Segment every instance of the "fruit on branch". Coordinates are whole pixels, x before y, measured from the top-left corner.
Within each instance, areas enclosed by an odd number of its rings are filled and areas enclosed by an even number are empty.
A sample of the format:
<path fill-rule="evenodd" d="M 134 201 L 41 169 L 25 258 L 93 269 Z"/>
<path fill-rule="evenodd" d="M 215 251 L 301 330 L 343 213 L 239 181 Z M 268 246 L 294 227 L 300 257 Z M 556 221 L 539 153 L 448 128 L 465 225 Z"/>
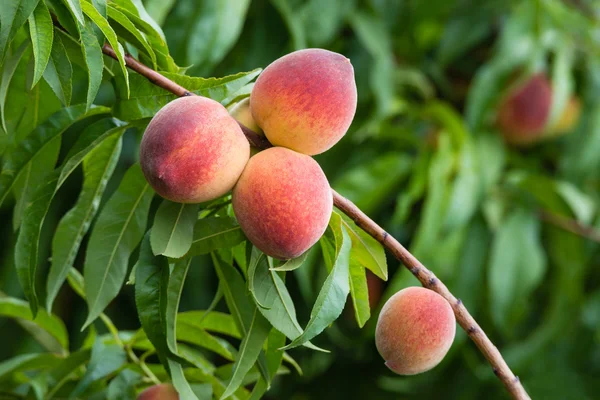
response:
<path fill-rule="evenodd" d="M 552 103 L 552 88 L 550 83 L 545 74 L 540 73 L 533 76 L 526 81 L 509 92 L 502 102 L 498 111 L 497 122 L 500 129 L 506 141 L 511 144 L 522 145 L 533 143 L 540 139 L 543 134 L 547 121 L 549 117 Z"/>
<path fill-rule="evenodd" d="M 273 147 L 259 153 L 251 158 L 233 191 L 232 203 L 234 212 L 242 229 L 250 241 L 267 255 L 281 259 L 288 259 L 298 257 L 316 243 L 325 231 L 332 211 L 333 203 L 332 193 L 326 177 L 318 163 L 308 156 L 282 147 Z"/>
<path fill-rule="evenodd" d="M 145 390 L 138 396 L 137 400 L 179 400 L 179 395 L 171 384 L 159 384 L 150 387 Z"/>
<path fill-rule="evenodd" d="M 453 311 L 449 304 L 442 296 L 431 290 L 420 287 L 409 287 L 394 294 L 384 305 L 378 319 L 375 336 L 377 349 L 386 362 L 386 366 L 399 375 L 412 375 L 427 371 L 439 364 L 447 353 L 455 337 L 456 323 Z"/>
<path fill-rule="evenodd" d="M 575 97 L 571 97 L 559 119 L 553 126 L 549 126 L 553 97 L 553 91 L 551 82 L 544 73 L 539 73 L 530 77 L 523 83 L 510 90 L 501 102 L 497 117 L 497 124 L 507 143 L 519 146 L 526 146 L 534 144 L 549 137 L 555 136 L 570 131 L 578 121 L 580 108 L 579 100 Z"/>
<path fill-rule="evenodd" d="M 230 115 L 239 122 L 246 126 L 248 128 L 259 134 L 264 135 L 261 129 L 256 122 L 253 117 L 250 110 L 250 98 L 247 98 L 233 105 L 229 110 Z"/>
<path fill-rule="evenodd" d="M 309 155 L 319 154 L 329 149 L 343 137 L 352 122 L 357 107 L 357 92 L 354 76 L 354 71 L 349 59 L 337 53 L 321 49 L 304 49 L 285 55 L 266 67 L 255 83 L 250 98 L 250 108 L 254 118 L 272 144 L 285 147 Z"/>
<path fill-rule="evenodd" d="M 190 96 L 174 100 L 161 109 L 152 119 L 145 132 L 140 145 L 140 163 L 146 179 L 159 195 L 172 201 L 184 203 L 199 203 L 217 198 L 231 190 L 241 174 L 249 158 L 250 146 L 240 127 L 221 104 L 208 98 L 197 96 Z"/>

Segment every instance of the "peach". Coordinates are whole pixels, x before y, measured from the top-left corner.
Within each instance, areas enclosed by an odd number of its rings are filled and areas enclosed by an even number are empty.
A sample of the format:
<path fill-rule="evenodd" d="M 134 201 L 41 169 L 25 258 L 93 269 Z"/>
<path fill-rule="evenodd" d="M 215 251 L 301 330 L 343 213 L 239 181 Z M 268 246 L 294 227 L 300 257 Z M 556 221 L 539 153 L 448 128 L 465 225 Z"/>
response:
<path fill-rule="evenodd" d="M 526 81 L 509 92 L 500 105 L 497 117 L 497 123 L 506 141 L 511 144 L 518 145 L 526 145 L 534 143 L 540 140 L 544 133 L 550 114 L 552 102 L 552 89 L 551 84 L 544 73 L 540 73 L 533 76 Z"/>
<path fill-rule="evenodd" d="M 263 133 L 262 129 L 258 125 L 254 119 L 251 113 L 250 108 L 250 98 L 245 98 L 245 99 L 233 105 L 229 110 L 230 115 L 239 122 L 255 132 L 262 135 Z"/>
<path fill-rule="evenodd" d="M 143 173 L 150 184 L 159 195 L 172 201 L 184 203 L 199 203 L 217 198 L 231 190 L 240 176 L 249 157 L 250 146 L 240 127 L 221 104 L 208 98 L 197 96 L 190 96 L 174 100 L 161 109 L 152 119 L 145 132 L 140 145 L 140 161 Z"/>
<path fill-rule="evenodd" d="M 150 387 L 145 390 L 138 396 L 137 400 L 179 400 L 179 395 L 171 384 L 159 384 Z"/>
<path fill-rule="evenodd" d="M 384 305 L 378 319 L 375 336 L 377 349 L 385 361 L 386 366 L 396 373 L 402 375 L 412 375 L 427 371 L 439 364 L 447 353 L 455 337 L 456 325 L 455 316 L 448 302 L 440 295 L 428 289 L 420 287 L 408 287 L 394 294 Z"/>
<path fill-rule="evenodd" d="M 581 113 L 581 102 L 578 97 L 572 95 L 556 123 L 548 129 L 545 135 L 547 138 L 560 136 L 573 130 L 576 126 L 578 124 Z"/>
<path fill-rule="evenodd" d="M 331 215 L 333 204 L 332 193 L 326 177 L 319 165 L 310 157 L 282 147 L 273 147 L 259 153 L 251 158 L 233 191 L 232 203 L 234 212 L 242 229 L 250 241 L 267 255 L 281 259 L 288 259 L 298 257 L 316 243 L 325 231 Z"/>
<path fill-rule="evenodd" d="M 343 137 L 353 120 L 357 104 L 357 92 L 353 68 L 349 59 L 337 53 L 321 49 L 307 49 L 294 52 L 280 58 L 266 67 L 257 80 L 250 96 L 250 108 L 254 118 L 272 144 L 285 147 L 309 155 L 319 154 L 329 149 Z"/>

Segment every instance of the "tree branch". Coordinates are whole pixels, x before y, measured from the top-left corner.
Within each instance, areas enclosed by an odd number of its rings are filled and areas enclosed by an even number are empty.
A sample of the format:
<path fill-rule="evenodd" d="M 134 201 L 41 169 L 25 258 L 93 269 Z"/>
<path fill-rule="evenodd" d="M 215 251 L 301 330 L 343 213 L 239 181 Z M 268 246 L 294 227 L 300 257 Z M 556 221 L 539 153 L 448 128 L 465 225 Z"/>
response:
<path fill-rule="evenodd" d="M 459 324 L 467 333 L 491 365 L 495 374 L 499 378 L 513 398 L 521 400 L 530 399 L 518 377 L 514 375 L 498 350 L 477 323 L 460 300 L 455 297 L 442 282 L 395 239 L 350 201 L 332 189 L 335 206 L 351 218 L 362 229 L 378 241 L 400 261 L 420 282 L 423 286 L 438 293 L 450 303 Z M 145 77 L 154 84 L 178 96 L 189 96 L 194 94 L 128 55 L 126 55 L 125 60 L 128 67 Z M 241 124 L 241 128 L 248 139 L 256 148 L 264 149 L 272 146 L 266 139 Z M 116 59 L 115 51 L 106 43 L 102 51 L 107 55 Z"/>
<path fill-rule="evenodd" d="M 600 243 L 600 231 L 596 230 L 594 227 L 583 224 L 577 221 L 561 215 L 550 212 L 546 210 L 541 210 L 539 213 L 541 219 L 546 222 L 550 223 L 564 230 L 595 242 Z"/>

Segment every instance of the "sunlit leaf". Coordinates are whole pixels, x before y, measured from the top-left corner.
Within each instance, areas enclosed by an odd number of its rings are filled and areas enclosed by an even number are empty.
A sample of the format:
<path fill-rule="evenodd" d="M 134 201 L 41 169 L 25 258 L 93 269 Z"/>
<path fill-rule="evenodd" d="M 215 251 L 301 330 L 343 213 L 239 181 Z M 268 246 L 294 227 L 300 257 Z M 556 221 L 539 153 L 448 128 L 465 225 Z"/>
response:
<path fill-rule="evenodd" d="M 192 244 L 194 227 L 197 220 L 199 207 L 197 204 L 189 204 L 175 203 L 164 199 L 155 215 L 154 224 L 151 231 L 151 240 L 152 250 L 154 254 L 168 256 L 166 257 L 177 258 L 184 256 L 189 250 Z"/>

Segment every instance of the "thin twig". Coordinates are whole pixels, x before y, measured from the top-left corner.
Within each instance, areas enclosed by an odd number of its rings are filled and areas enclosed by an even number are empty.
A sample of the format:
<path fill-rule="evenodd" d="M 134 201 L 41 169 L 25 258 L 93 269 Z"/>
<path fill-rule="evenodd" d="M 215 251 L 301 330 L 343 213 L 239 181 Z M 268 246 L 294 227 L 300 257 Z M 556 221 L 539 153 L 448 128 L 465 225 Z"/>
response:
<path fill-rule="evenodd" d="M 541 219 L 562 229 L 595 242 L 600 243 L 600 231 L 599 231 L 593 227 L 583 224 L 577 221 L 564 216 L 552 213 L 546 210 L 541 210 L 539 213 Z"/>
<path fill-rule="evenodd" d="M 477 323 L 460 300 L 454 297 L 445 285 L 430 271 L 424 266 L 404 247 L 349 200 L 345 198 L 332 189 L 335 206 L 355 221 L 355 223 L 378 241 L 386 248 L 420 281 L 423 286 L 436 292 L 445 298 L 453 308 L 458 323 L 467 333 L 491 365 L 495 374 L 499 378 L 513 398 L 521 400 L 530 399 L 518 377 L 514 375 L 498 350 Z M 194 94 L 181 86 L 141 63 L 129 55 L 126 55 L 125 60 L 128 67 L 145 77 L 154 84 L 178 96 L 189 96 Z M 267 148 L 272 146 L 267 140 L 241 124 L 244 133 L 252 144 L 261 149 Z M 102 51 L 107 55 L 116 59 L 116 55 L 109 45 L 105 44 Z"/>

